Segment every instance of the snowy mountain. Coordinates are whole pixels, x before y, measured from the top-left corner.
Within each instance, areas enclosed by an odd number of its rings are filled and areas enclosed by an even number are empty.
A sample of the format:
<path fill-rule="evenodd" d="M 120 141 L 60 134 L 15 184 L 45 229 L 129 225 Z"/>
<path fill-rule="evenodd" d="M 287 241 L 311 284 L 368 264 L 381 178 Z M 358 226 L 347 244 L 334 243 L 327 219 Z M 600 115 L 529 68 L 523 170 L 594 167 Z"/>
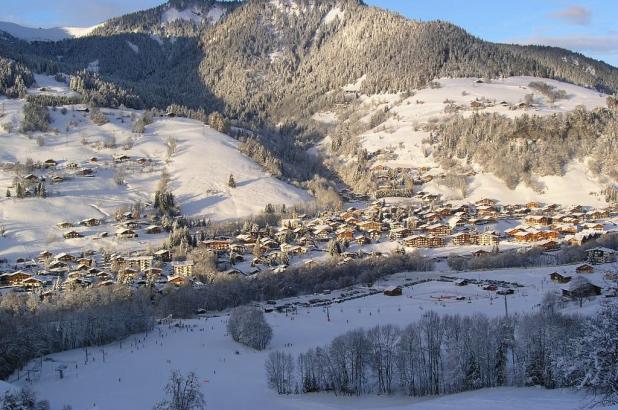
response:
<path fill-rule="evenodd" d="M 36 28 L 28 27 L 5 21 L 0 21 L 0 30 L 10 34 L 14 37 L 27 41 L 58 41 L 66 39 L 83 37 L 91 34 L 100 25 L 96 25 L 91 27 L 65 27 L 43 28 Z"/>

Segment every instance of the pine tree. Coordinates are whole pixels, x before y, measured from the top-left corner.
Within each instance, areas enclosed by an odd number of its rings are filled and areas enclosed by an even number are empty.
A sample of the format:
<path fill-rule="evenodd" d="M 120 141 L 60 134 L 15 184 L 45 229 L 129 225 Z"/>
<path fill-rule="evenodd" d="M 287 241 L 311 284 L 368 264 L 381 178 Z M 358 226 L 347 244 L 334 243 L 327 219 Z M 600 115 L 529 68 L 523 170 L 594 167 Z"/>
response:
<path fill-rule="evenodd" d="M 11 196 L 10 188 L 9 190 L 7 187 L 6 196 L 8 198 L 12 197 Z"/>
<path fill-rule="evenodd" d="M 233 174 L 230 174 L 228 181 L 228 186 L 231 188 L 236 188 L 236 183 Z"/>

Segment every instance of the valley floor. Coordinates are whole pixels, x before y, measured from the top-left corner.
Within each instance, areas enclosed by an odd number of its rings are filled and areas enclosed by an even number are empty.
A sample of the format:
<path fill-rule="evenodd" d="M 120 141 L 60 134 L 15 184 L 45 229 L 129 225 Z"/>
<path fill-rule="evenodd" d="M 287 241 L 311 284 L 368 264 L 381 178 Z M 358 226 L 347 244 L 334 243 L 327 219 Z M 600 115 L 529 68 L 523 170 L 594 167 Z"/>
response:
<path fill-rule="evenodd" d="M 249 409 L 266 408 L 274 410 L 313 409 L 450 409 L 461 408 L 490 409 L 576 409 L 586 405 L 585 396 L 563 390 L 551 391 L 533 388 L 519 389 L 491 389 L 431 399 L 415 399 L 397 395 L 391 397 L 365 396 L 360 398 L 338 397 L 326 394 L 278 396 L 265 383 L 264 361 L 271 350 L 284 350 L 295 354 L 325 344 L 338 335 L 355 328 L 387 324 L 403 326 L 420 318 L 426 311 L 433 310 L 442 315 L 483 313 L 489 316 L 505 315 L 504 300 L 474 284 L 458 287 L 451 282 L 437 281 L 443 273 L 429 273 L 403 273 L 392 276 L 376 284 L 374 289 L 428 278 L 436 280 L 404 288 L 403 297 L 389 297 L 379 293 L 330 305 L 328 313 L 325 306 L 302 306 L 311 299 L 333 300 L 342 296 L 341 292 L 357 291 L 359 295 L 369 294 L 369 289 L 360 287 L 323 295 L 314 295 L 278 301 L 278 305 L 298 303 L 295 313 L 268 313 L 266 318 L 273 328 L 274 336 L 268 350 L 257 352 L 233 342 L 226 332 L 227 315 L 207 317 L 161 324 L 148 334 L 135 335 L 121 342 L 98 348 L 82 349 L 58 353 L 30 363 L 31 383 L 26 381 L 26 370 L 14 375 L 9 380 L 17 386 L 31 386 L 41 398 L 50 400 L 52 410 L 60 409 L 69 403 L 75 409 L 150 409 L 163 395 L 162 391 L 171 371 L 177 369 L 184 373 L 194 371 L 201 382 L 208 409 Z M 512 269 L 449 275 L 468 279 L 516 282 L 521 285 L 508 300 L 509 314 L 536 310 L 547 290 L 559 290 L 561 285 L 550 282 L 547 275 L 556 268 Z M 565 312 L 593 313 L 607 299 L 600 297 L 585 301 L 582 308 L 575 302 L 564 307 Z M 603 272 L 618 268 L 618 265 L 600 265 L 597 272 L 587 276 L 592 282 L 603 282 Z M 563 266 L 559 271 L 572 272 L 575 266 Z M 64 370 L 64 378 L 60 380 L 58 370 L 61 366 Z M 455 296 L 464 296 L 465 300 L 456 301 Z"/>

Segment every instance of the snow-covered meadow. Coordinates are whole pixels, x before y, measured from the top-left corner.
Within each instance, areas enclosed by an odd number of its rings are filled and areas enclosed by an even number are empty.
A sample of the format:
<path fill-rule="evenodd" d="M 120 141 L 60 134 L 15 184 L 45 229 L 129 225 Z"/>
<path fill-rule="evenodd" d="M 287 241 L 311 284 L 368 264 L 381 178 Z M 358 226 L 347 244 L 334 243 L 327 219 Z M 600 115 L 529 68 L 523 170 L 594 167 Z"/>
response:
<path fill-rule="evenodd" d="M 424 125 L 441 121 L 450 115 L 444 112 L 447 102 L 465 108 L 460 114 L 468 116 L 475 112 L 484 113 L 495 113 L 513 118 L 524 115 L 546 116 L 574 111 L 579 105 L 591 110 L 597 107 L 605 107 L 607 95 L 582 87 L 550 79 L 522 76 L 488 80 L 473 78 L 450 78 L 438 79 L 439 87 L 416 90 L 409 96 L 398 94 L 359 95 L 358 111 L 365 113 L 363 120 L 368 122 L 372 115 L 380 111 L 388 110 L 390 116 L 385 122 L 359 136 L 362 145 L 370 153 L 389 151 L 395 154 L 387 159 L 379 159 L 375 164 L 382 164 L 392 168 L 401 167 L 427 167 L 431 169 L 429 175 L 437 175 L 443 172 L 431 153 L 431 148 L 427 141 L 431 133 L 424 130 Z M 604 188 L 606 181 L 602 181 L 592 175 L 585 163 L 572 161 L 564 171 L 565 175 L 539 177 L 539 183 L 545 186 L 544 193 L 539 193 L 522 183 L 514 190 L 510 190 L 503 181 L 490 173 L 483 172 L 481 164 L 471 164 L 477 174 L 469 178 L 468 201 L 474 201 L 484 198 L 497 198 L 504 204 L 532 201 L 570 205 L 576 204 L 600 207 L 605 205 L 604 198 L 597 194 Z M 528 85 L 532 82 L 543 82 L 565 92 L 566 98 L 550 102 L 548 98 Z M 339 120 L 336 112 L 322 112 L 314 115 L 315 121 L 333 126 Z M 422 187 L 424 191 L 443 194 L 446 199 L 453 193 L 433 180 Z M 534 94 L 533 106 L 528 108 L 509 109 L 525 101 L 527 94 Z M 343 87 L 344 91 L 358 93 L 364 79 L 360 77 L 357 82 Z M 482 102 L 482 107 L 471 109 L 472 102 Z"/>
<path fill-rule="evenodd" d="M 4 194 L 13 183 L 14 172 L 0 169 L 0 223 L 7 231 L 0 247 L 0 257 L 33 256 L 42 250 L 97 249 L 103 247 L 125 249 L 146 246 L 145 240 L 121 242 L 105 238 L 94 242 L 88 238 L 64 240 L 56 224 L 65 221 L 76 223 L 87 218 L 101 218 L 109 220 L 115 209 L 139 201 L 143 203 L 151 202 L 162 172 L 165 168 L 171 177 L 171 187 L 184 216 L 200 216 L 217 221 L 245 217 L 262 212 L 268 203 L 288 206 L 308 202 L 311 198 L 306 192 L 269 175 L 255 162 L 238 151 L 238 141 L 197 121 L 180 118 L 157 118 L 140 134 L 132 133 L 132 118 L 140 118 L 142 112 L 126 109 L 102 109 L 110 122 L 101 126 L 94 125 L 86 112 L 79 111 L 80 106 L 66 106 L 67 112 L 63 114 L 60 107 L 50 112 L 52 132 L 34 134 L 31 138 L 17 131 L 23 118 L 23 100 L 10 100 L 2 98 L 0 102 L 4 114 L 0 122 L 13 124 L 13 132 L 0 130 L 0 162 L 6 164 L 18 162 L 25 163 L 28 158 L 38 163 L 51 159 L 58 162 L 56 169 L 48 170 L 50 174 L 71 175 L 70 164 L 95 170 L 94 177 L 75 176 L 47 186 L 48 198 L 6 198 Z M 35 94 L 72 95 L 65 84 L 43 76 L 36 76 L 38 85 L 29 92 Z M 114 158 L 119 155 L 146 160 L 145 165 L 136 165 L 133 161 L 126 165 L 115 163 Z M 121 168 L 127 184 L 118 185 L 113 177 Z M 234 175 L 237 185 L 235 189 L 227 185 L 230 174 Z M 89 233 L 98 233 L 115 229 L 109 226 L 102 226 Z M 168 147 L 171 138 L 175 141 L 176 149 L 170 156 Z M 41 146 L 37 140 L 38 135 L 44 139 Z M 115 140 L 115 148 L 105 147 Z"/>

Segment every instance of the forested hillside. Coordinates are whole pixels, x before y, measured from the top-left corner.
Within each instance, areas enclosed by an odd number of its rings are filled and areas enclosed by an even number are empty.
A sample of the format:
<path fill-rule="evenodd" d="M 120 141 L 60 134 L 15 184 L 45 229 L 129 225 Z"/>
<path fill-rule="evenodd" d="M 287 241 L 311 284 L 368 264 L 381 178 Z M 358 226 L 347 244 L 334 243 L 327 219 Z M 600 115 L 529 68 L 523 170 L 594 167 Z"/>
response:
<path fill-rule="evenodd" d="M 361 94 L 395 93 L 410 94 L 439 78 L 450 77 L 494 78 L 524 75 L 557 79 L 612 94 L 618 89 L 618 69 L 563 49 L 495 44 L 484 41 L 447 22 L 418 22 L 382 9 L 367 6 L 361 0 L 250 0 L 239 2 L 173 0 L 155 8 L 112 19 L 94 30 L 93 35 L 56 42 L 28 42 L 6 35 L 0 36 L 0 56 L 9 58 L 37 72 L 77 74 L 81 80 L 72 82 L 72 86 L 88 84 L 88 101 L 103 105 L 123 105 L 138 108 L 181 106 L 181 111 L 202 109 L 206 115 L 217 110 L 238 127 L 251 130 L 259 146 L 252 150 L 282 162 L 284 175 L 298 179 L 310 179 L 324 168 L 305 152 L 326 136 L 327 131 L 310 118 L 316 113 L 329 110 Z M 356 83 L 353 91 L 344 88 Z M 14 89 L 10 87 L 9 95 L 16 96 Z M 77 87 L 76 91 L 85 92 L 85 87 Z"/>

